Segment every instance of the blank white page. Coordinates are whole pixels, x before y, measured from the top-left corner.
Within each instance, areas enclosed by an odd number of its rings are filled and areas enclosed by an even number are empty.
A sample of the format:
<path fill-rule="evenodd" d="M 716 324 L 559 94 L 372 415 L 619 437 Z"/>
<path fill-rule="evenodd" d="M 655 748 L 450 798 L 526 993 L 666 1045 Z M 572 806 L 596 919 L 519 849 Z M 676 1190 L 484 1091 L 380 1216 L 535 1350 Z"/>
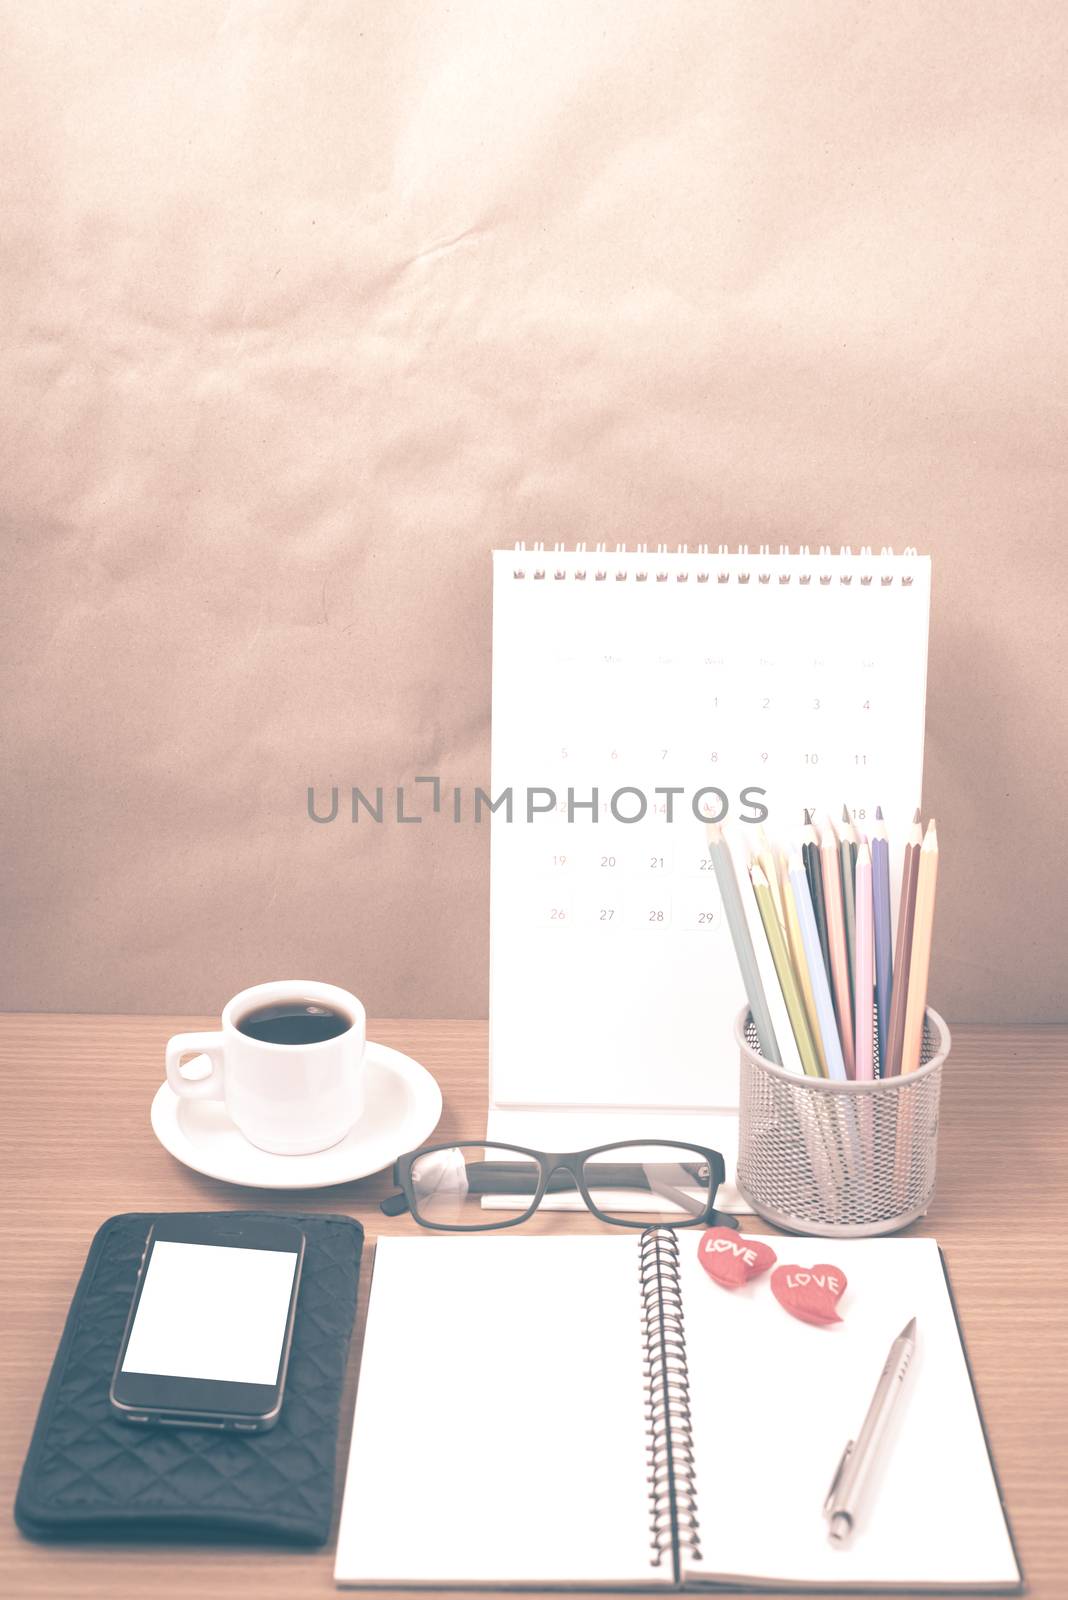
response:
<path fill-rule="evenodd" d="M 737 1111 L 738 1057 L 731 1025 L 745 998 L 695 798 L 752 835 L 763 806 L 771 836 L 796 839 L 805 806 L 839 815 L 847 803 L 861 832 L 870 831 L 876 803 L 885 810 L 897 874 L 904 829 L 921 797 L 930 571 L 927 558 L 881 554 L 727 554 L 708 549 L 679 553 L 549 551 L 494 554 L 492 798 L 503 802 L 492 816 L 490 1009 L 492 1099 L 495 1106 Z"/>
<path fill-rule="evenodd" d="M 650 1566 L 638 1233 L 610 1238 L 454 1237 L 378 1241 L 335 1567 L 336 1582 L 355 1584 L 641 1584 L 670 1581 L 671 1569 Z"/>
<path fill-rule="evenodd" d="M 728 1293 L 710 1280 L 697 1260 L 697 1241 L 683 1236 L 683 1284 L 704 1560 L 687 1563 L 687 1581 L 751 1578 L 766 1582 L 903 1586 L 1013 1587 L 1019 1577 L 937 1248 L 933 1240 L 853 1241 L 782 1237 L 771 1240 L 781 1265 L 836 1264 L 848 1277 L 840 1325 L 821 1329 L 795 1320 L 774 1301 L 766 1276 Z M 850 1546 L 840 1550 L 829 1545 L 822 1505 L 847 1439 L 857 1437 L 892 1340 L 914 1314 L 918 1324 L 917 1348 Z"/>

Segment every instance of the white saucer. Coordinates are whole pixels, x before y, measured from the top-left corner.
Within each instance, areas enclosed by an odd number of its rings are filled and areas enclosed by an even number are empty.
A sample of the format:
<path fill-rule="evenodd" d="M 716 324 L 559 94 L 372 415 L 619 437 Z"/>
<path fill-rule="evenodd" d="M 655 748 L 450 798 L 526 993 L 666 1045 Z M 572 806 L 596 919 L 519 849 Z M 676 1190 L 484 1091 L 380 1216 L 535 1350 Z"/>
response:
<path fill-rule="evenodd" d="M 430 1073 L 415 1061 L 394 1049 L 367 1041 L 365 1062 L 367 1075 L 365 1111 L 345 1140 L 325 1151 L 295 1156 L 272 1154 L 250 1144 L 231 1121 L 221 1100 L 180 1100 L 164 1081 L 151 1106 L 151 1126 L 163 1147 L 180 1162 L 207 1176 L 247 1187 L 274 1189 L 312 1189 L 353 1181 L 389 1167 L 398 1156 L 421 1145 L 437 1125 L 442 1107 L 441 1091 Z"/>

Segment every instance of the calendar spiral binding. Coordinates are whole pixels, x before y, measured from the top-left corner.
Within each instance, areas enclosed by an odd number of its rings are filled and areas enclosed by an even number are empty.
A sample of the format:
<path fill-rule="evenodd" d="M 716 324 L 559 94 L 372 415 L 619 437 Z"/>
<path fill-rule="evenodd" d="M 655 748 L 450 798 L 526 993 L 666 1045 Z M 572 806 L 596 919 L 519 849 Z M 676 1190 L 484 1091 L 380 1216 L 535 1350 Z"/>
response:
<path fill-rule="evenodd" d="M 647 1425 L 652 1566 L 660 1566 L 666 1553 L 673 1557 L 676 1580 L 684 1551 L 694 1560 L 701 1559 L 688 1368 L 677 1237 L 672 1229 L 651 1227 L 641 1234 L 640 1263 Z"/>
<path fill-rule="evenodd" d="M 847 560 L 870 561 L 906 560 L 918 556 L 917 548 L 907 545 L 900 554 L 885 545 L 877 552 L 870 546 L 862 546 L 855 554 L 851 546 L 841 546 L 836 553 L 829 545 L 801 546 L 794 552 L 787 546 L 760 545 L 754 552 L 745 544 L 732 551 L 727 545 L 681 544 L 672 549 L 664 543 L 651 547 L 639 543 L 632 552 L 625 544 L 577 543 L 572 552 L 561 541 L 549 546 L 537 541 L 528 549 L 524 542 L 517 542 L 514 552 L 517 557 L 531 556 L 533 564 L 514 567 L 514 580 L 563 581 L 569 577 L 574 581 L 654 583 L 688 583 L 691 577 L 698 584 L 749 584 L 755 575 L 757 585 L 789 585 L 795 576 L 800 587 L 832 585 L 836 574 L 819 568 L 818 563 Z M 910 572 L 868 571 L 838 571 L 838 584 L 848 588 L 856 578 L 859 587 L 889 587 L 897 581 L 902 588 L 912 587 L 915 576 Z M 760 570 L 759 562 L 776 557 L 794 557 L 816 563 L 815 569 L 792 572 Z M 753 556 L 757 568 L 734 571 L 715 565 L 717 559 L 747 557 Z M 674 569 L 656 565 L 660 560 L 680 557 L 709 563 L 692 571 L 677 564 Z M 650 566 L 634 570 L 611 563 L 633 555 L 650 557 Z M 552 558 L 564 556 L 591 556 L 592 568 L 562 565 Z"/>

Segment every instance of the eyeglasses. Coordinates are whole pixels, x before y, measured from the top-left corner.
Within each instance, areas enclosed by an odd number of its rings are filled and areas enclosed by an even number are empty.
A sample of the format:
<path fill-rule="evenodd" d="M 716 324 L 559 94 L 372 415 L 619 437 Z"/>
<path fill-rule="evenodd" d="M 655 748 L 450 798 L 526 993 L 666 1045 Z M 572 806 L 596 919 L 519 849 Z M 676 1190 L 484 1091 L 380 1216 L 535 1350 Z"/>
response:
<path fill-rule="evenodd" d="M 576 1192 L 589 1210 L 603 1222 L 626 1227 L 723 1225 L 738 1227 L 736 1219 L 713 1208 L 717 1191 L 725 1176 L 723 1157 L 712 1149 L 670 1140 L 652 1142 L 631 1140 L 570 1153 L 551 1153 L 489 1141 L 433 1145 L 404 1155 L 395 1163 L 393 1177 L 401 1192 L 379 1203 L 381 1211 L 393 1217 L 407 1211 L 423 1227 L 441 1230 L 485 1231 L 519 1225 L 531 1217 L 546 1194 Z M 493 1209 L 511 1213 L 498 1220 L 485 1220 Z"/>

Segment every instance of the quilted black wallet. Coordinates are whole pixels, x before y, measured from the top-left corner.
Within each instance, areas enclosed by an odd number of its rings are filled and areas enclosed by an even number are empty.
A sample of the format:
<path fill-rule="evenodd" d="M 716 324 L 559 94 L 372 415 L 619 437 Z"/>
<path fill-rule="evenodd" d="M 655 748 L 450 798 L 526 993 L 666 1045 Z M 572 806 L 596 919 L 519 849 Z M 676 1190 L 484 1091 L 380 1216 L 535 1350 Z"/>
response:
<path fill-rule="evenodd" d="M 108 1391 L 148 1231 L 156 1216 L 126 1213 L 107 1220 L 96 1233 L 74 1296 L 42 1401 L 16 1498 L 15 1519 L 23 1532 L 37 1539 L 146 1538 L 244 1538 L 318 1545 L 329 1537 L 332 1516 L 337 1432 L 348 1352 L 354 1320 L 363 1229 L 354 1219 L 338 1215 L 292 1215 L 306 1236 L 305 1256 L 282 1414 L 273 1430 L 249 1437 L 191 1429 L 136 1429 L 110 1413 Z"/>

